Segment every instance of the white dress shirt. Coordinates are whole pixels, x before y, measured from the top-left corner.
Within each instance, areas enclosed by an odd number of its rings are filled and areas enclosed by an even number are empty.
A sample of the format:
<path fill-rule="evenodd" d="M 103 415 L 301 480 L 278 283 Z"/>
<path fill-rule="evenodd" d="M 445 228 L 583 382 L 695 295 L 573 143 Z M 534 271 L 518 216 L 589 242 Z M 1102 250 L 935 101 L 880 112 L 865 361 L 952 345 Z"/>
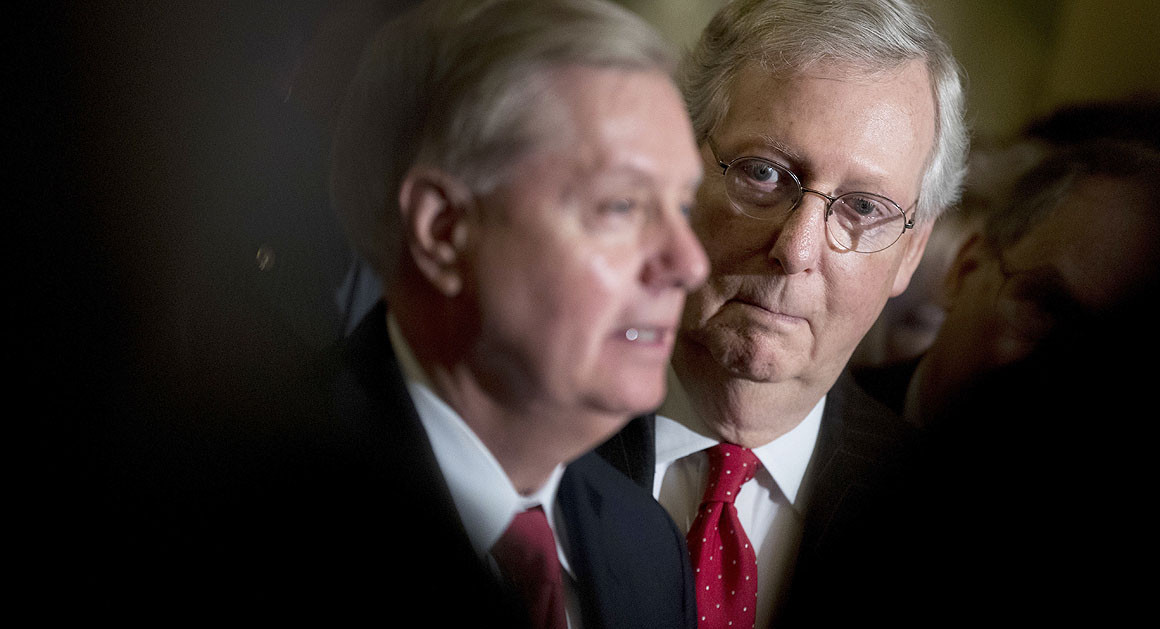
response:
<path fill-rule="evenodd" d="M 756 627 L 769 626 L 772 614 L 784 592 L 801 537 L 802 521 L 800 487 L 816 442 L 825 400 L 824 396 L 802 422 L 790 431 L 769 443 L 752 450 L 763 465 L 753 479 L 741 488 L 734 503 L 741 523 L 756 552 L 758 568 L 758 601 Z M 656 420 L 656 463 L 653 494 L 683 531 L 687 532 L 696 516 L 707 481 L 708 457 L 705 450 L 720 443 L 694 411 L 682 386 L 670 367 L 668 375 L 668 393 Z"/>
<path fill-rule="evenodd" d="M 472 546 L 479 556 L 487 560 L 498 577 L 500 569 L 489 552 L 518 513 L 536 506 L 542 506 L 555 539 L 558 557 L 565 574 L 566 609 L 569 627 L 580 629 L 579 603 L 566 550 L 566 532 L 556 504 L 556 496 L 564 470 L 564 465 L 558 465 L 541 488 L 527 496 L 520 494 L 495 458 L 485 445 L 457 413 L 435 393 L 425 373 L 414 357 L 393 316 L 388 313 L 388 333 L 410 394 Z"/>

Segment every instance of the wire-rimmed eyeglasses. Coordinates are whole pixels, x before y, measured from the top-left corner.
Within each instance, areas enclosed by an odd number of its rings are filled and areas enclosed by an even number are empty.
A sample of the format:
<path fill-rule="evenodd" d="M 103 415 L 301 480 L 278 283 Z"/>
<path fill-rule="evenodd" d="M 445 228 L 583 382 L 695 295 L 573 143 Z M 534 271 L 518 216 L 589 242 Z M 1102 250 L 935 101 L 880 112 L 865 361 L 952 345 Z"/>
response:
<path fill-rule="evenodd" d="M 747 216 L 760 220 L 772 220 L 796 208 L 807 191 L 826 199 L 824 220 L 827 232 L 836 245 L 846 250 L 863 253 L 872 253 L 884 250 L 897 242 L 905 231 L 915 226 L 914 212 L 908 219 L 905 211 L 895 202 L 883 196 L 865 192 L 848 192 L 835 197 L 803 186 L 797 175 L 783 165 L 767 159 L 750 156 L 739 157 L 727 162 L 721 159 L 712 138 L 707 142 L 725 177 L 726 195 L 735 208 Z"/>

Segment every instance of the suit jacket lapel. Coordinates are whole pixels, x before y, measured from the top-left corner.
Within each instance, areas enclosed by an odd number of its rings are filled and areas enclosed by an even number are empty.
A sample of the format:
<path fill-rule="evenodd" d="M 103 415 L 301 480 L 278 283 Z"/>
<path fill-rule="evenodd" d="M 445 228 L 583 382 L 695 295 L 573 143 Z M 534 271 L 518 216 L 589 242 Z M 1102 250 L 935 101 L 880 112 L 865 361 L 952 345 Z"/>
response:
<path fill-rule="evenodd" d="M 387 333 L 385 305 L 379 304 L 352 334 L 342 352 L 342 368 L 335 384 L 336 421 L 342 422 L 350 454 L 359 470 L 369 477 L 358 481 L 371 489 L 363 499 L 382 506 L 382 520 L 374 524 L 387 554 L 382 557 L 381 568 L 403 574 L 404 590 L 408 605 L 425 605 L 428 600 L 454 603 L 449 607 L 435 609 L 437 619 L 474 618 L 481 625 L 523 627 L 525 613 L 512 594 L 503 587 L 473 549 L 408 390 Z"/>
<path fill-rule="evenodd" d="M 889 410 L 871 398 L 855 384 L 848 372 L 843 373 L 828 394 L 818 439 L 803 485 L 806 495 L 802 553 L 811 553 L 823 545 L 831 532 L 853 518 L 860 516 L 875 492 L 879 492 L 906 450 L 911 433 Z"/>
<path fill-rule="evenodd" d="M 572 569 L 576 579 L 576 591 L 581 604 L 584 628 L 654 626 L 677 627 L 695 624 L 695 600 L 692 571 L 688 564 L 683 535 L 650 496 L 623 478 L 595 453 L 588 453 L 570 464 L 560 484 L 558 500 L 566 527 Z"/>
<path fill-rule="evenodd" d="M 459 519 L 449 490 L 410 395 L 387 332 L 385 304 L 380 303 L 365 318 L 352 334 L 343 352 L 344 368 L 337 381 L 338 393 L 336 397 L 339 421 L 350 422 L 355 438 L 366 439 L 368 456 L 379 457 L 391 453 L 392 461 L 381 460 L 386 471 L 408 473 L 424 480 L 422 490 L 430 499 L 432 504 L 442 505 L 437 516 L 459 523 Z M 466 540 L 466 532 L 460 523 L 458 527 Z M 380 448 L 371 451 L 370 444 L 379 444 Z M 397 484 L 399 478 L 383 479 Z"/>

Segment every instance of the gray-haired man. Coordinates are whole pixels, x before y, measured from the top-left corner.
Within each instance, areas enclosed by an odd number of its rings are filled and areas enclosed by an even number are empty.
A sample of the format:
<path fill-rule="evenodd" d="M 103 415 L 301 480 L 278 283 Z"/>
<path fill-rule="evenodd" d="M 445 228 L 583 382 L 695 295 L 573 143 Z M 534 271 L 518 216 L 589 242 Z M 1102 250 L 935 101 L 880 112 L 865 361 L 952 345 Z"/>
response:
<path fill-rule="evenodd" d="M 652 492 L 690 537 L 702 622 L 715 626 L 767 626 L 778 617 L 790 591 L 810 579 L 811 566 L 858 504 L 907 436 L 899 421 L 854 386 L 845 373 L 846 362 L 889 298 L 904 291 L 921 257 L 934 220 L 958 195 L 966 147 L 958 67 L 922 12 L 906 0 L 742 0 L 726 5 L 711 22 L 683 68 L 682 80 L 706 174 L 690 219 L 711 261 L 710 277 L 687 303 L 672 362 L 668 397 L 656 416 L 639 419 L 601 449 L 606 457 Z M 754 479 L 712 497 L 715 489 L 741 472 Z"/>

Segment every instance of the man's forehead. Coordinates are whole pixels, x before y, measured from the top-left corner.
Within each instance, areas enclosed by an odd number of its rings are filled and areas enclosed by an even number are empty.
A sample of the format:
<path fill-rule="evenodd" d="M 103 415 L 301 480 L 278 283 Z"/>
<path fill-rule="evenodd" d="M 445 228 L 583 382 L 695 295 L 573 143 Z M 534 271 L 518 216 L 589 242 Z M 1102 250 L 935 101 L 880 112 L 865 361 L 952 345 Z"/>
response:
<path fill-rule="evenodd" d="M 613 68 L 576 65 L 567 67 L 551 78 L 547 86 L 554 91 L 553 102 L 557 112 L 545 118 L 551 127 L 543 130 L 546 149 L 567 152 L 575 159 L 579 167 L 589 172 L 616 171 L 628 178 L 642 179 L 675 174 L 696 184 L 701 175 L 700 161 L 696 159 L 687 116 L 678 92 L 669 75 L 653 69 Z M 688 148 L 686 159 L 679 161 L 674 151 L 679 148 Z"/>
<path fill-rule="evenodd" d="M 915 60 L 887 68 L 868 68 L 850 64 L 818 63 L 801 72 L 786 75 L 771 72 L 757 62 L 746 63 L 730 87 L 729 106 L 714 138 L 728 138 L 735 150 L 767 149 L 802 170 L 843 165 L 850 170 L 839 173 L 843 184 L 918 185 L 935 141 L 935 104 L 925 63 Z M 907 205 L 910 200 L 899 197 L 898 202 Z"/>

